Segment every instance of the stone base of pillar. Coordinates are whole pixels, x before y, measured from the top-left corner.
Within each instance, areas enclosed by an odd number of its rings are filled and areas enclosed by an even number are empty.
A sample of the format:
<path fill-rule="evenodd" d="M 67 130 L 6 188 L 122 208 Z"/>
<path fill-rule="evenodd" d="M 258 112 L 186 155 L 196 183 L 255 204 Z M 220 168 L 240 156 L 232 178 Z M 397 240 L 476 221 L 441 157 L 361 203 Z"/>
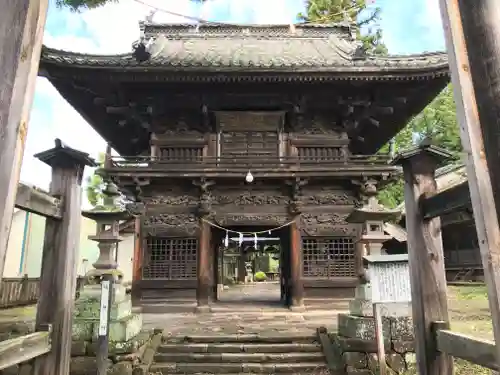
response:
<path fill-rule="evenodd" d="M 209 305 L 199 305 L 195 308 L 195 312 L 198 313 L 207 313 L 211 312 L 211 309 Z"/>
<path fill-rule="evenodd" d="M 411 303 L 391 303 L 389 304 L 381 304 L 381 308 L 383 316 L 388 317 L 409 317 L 412 315 L 411 310 Z M 350 314 L 356 316 L 369 317 L 373 317 L 373 306 L 371 300 L 361 299 L 355 299 L 349 302 L 349 310 Z"/>
<path fill-rule="evenodd" d="M 293 305 L 289 307 L 290 311 L 295 312 L 304 312 L 306 310 L 305 305 L 301 304 L 303 305 Z"/>

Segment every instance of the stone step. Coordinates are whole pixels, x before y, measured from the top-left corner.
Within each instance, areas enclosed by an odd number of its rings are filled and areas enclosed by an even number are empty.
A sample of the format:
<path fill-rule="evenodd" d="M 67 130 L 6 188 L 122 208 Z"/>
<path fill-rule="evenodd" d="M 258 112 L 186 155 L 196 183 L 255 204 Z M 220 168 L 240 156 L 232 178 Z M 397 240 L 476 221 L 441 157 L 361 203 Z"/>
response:
<path fill-rule="evenodd" d="M 234 343 L 211 344 L 203 343 L 190 343 L 186 344 L 163 344 L 158 349 L 158 353 L 243 353 L 276 353 L 305 352 L 314 352 L 321 351 L 321 346 L 317 343 L 244 343 L 246 344 Z"/>
<path fill-rule="evenodd" d="M 225 374 L 246 373 L 265 374 L 288 373 L 327 373 L 327 367 L 324 361 L 319 362 L 295 363 L 262 364 L 258 363 L 253 364 L 247 363 L 169 363 L 156 363 L 151 366 L 149 372 L 155 374 L 160 373 L 165 375 L 170 374 Z"/>
<path fill-rule="evenodd" d="M 234 363 L 243 364 L 241 363 L 255 364 L 259 363 L 263 364 L 268 363 L 279 364 L 288 363 L 299 363 L 324 361 L 324 356 L 322 352 L 311 352 L 301 353 L 297 352 L 295 353 L 159 353 L 155 355 L 155 363 L 175 362 L 176 363 L 222 363 L 227 364 Z"/>
<path fill-rule="evenodd" d="M 167 343 L 205 343 L 209 344 L 214 343 L 214 344 L 229 343 L 272 343 L 276 344 L 281 343 L 315 343 L 317 340 L 315 335 L 301 334 L 296 335 L 292 334 L 278 334 L 271 336 L 256 334 L 241 334 L 239 335 L 193 335 L 178 337 L 165 337 L 164 340 Z"/>
<path fill-rule="evenodd" d="M 142 313 L 149 314 L 179 313 L 192 313 L 196 312 L 197 304 L 192 302 L 170 302 L 168 303 L 162 302 L 146 301 L 142 300 L 140 308 Z"/>

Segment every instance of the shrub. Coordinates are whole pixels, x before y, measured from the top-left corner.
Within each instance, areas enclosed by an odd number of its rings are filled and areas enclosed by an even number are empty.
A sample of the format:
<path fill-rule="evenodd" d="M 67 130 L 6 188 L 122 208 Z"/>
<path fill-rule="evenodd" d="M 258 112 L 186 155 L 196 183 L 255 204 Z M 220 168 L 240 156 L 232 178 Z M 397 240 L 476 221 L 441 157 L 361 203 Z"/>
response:
<path fill-rule="evenodd" d="M 266 274 L 264 272 L 260 271 L 258 272 L 254 275 L 254 279 L 258 282 L 265 281 L 267 278 Z"/>

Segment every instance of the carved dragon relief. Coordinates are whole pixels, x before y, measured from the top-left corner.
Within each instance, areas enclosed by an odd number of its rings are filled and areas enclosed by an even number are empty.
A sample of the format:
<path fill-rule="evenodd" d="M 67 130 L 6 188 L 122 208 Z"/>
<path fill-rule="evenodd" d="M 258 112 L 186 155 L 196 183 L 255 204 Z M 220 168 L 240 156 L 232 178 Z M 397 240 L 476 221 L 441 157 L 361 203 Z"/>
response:
<path fill-rule="evenodd" d="M 237 206 L 254 205 L 283 205 L 288 204 L 289 198 L 285 196 L 273 194 L 268 191 L 263 191 L 259 192 L 247 192 L 232 194 L 234 193 L 227 193 L 221 192 L 213 196 L 213 203 L 218 204 L 233 204 Z"/>
<path fill-rule="evenodd" d="M 152 216 L 144 217 L 143 223 L 143 228 L 147 234 L 154 236 L 163 235 L 161 234 L 170 235 L 180 233 L 188 235 L 195 235 L 198 230 L 198 219 L 195 214 L 170 214 L 163 213 Z"/>
<path fill-rule="evenodd" d="M 285 215 L 268 214 L 262 213 L 264 214 L 232 214 L 216 215 L 215 219 L 219 225 L 223 226 L 240 225 L 247 225 L 264 224 L 268 225 L 277 226 L 282 225 L 287 223 L 288 219 Z"/>
<path fill-rule="evenodd" d="M 360 200 L 350 192 L 337 190 L 330 191 L 328 190 L 322 190 L 320 191 L 311 191 L 304 193 L 303 202 L 306 205 L 352 205 L 356 206 L 360 204 Z"/>
<path fill-rule="evenodd" d="M 329 213 L 312 214 L 310 213 L 303 213 L 300 217 L 300 227 L 303 233 L 308 236 L 328 235 L 355 236 L 359 229 L 359 225 L 346 223 L 346 219 L 349 214 Z"/>

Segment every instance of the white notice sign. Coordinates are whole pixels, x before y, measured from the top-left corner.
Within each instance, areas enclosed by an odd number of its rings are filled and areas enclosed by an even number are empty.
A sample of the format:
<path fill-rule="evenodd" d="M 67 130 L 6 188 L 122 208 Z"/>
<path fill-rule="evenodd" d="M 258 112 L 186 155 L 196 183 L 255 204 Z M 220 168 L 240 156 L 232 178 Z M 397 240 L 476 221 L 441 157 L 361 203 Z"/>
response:
<path fill-rule="evenodd" d="M 104 336 L 107 334 L 108 326 L 108 312 L 109 308 L 108 304 L 110 292 L 110 280 L 105 280 L 101 282 L 101 290 L 100 313 L 99 325 L 98 336 Z"/>
<path fill-rule="evenodd" d="M 396 303 L 411 302 L 411 293 L 408 258 L 408 254 L 400 254 L 398 255 L 383 255 L 365 256 L 364 259 L 368 264 L 368 277 L 370 281 L 372 303 Z"/>

